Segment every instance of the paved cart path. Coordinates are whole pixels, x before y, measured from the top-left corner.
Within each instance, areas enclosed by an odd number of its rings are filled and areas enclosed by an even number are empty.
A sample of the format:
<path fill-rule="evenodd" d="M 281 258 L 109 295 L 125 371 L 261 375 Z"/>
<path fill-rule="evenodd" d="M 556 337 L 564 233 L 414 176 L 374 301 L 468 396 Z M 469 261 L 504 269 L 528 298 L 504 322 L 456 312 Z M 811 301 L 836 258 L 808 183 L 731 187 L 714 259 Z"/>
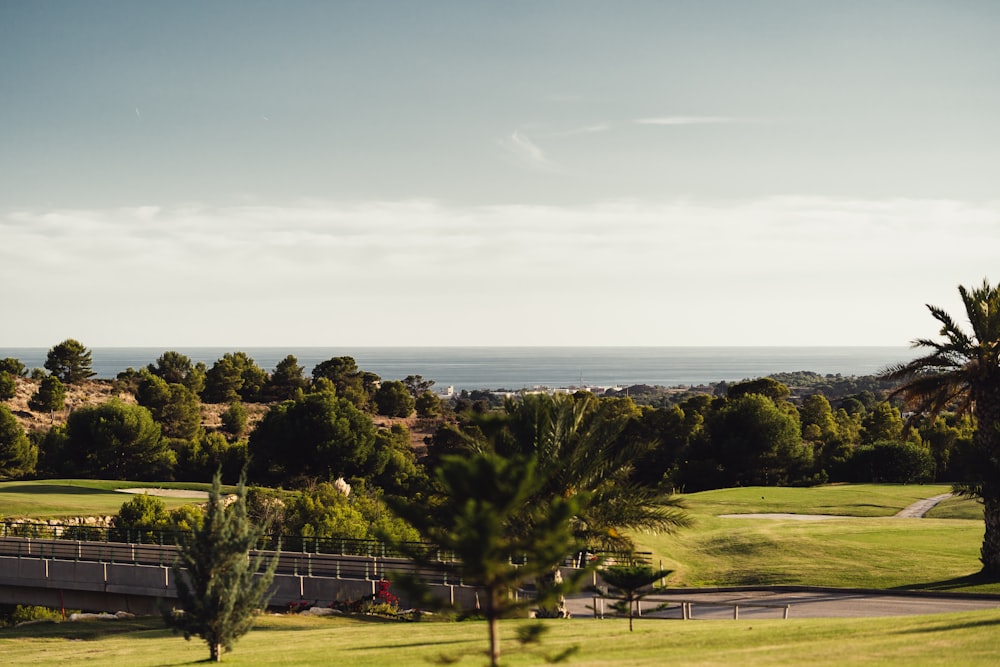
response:
<path fill-rule="evenodd" d="M 734 606 L 739 605 L 739 619 L 783 618 L 787 605 L 789 618 L 876 617 L 944 613 L 1000 608 L 1000 596 L 986 596 L 908 593 L 904 594 L 879 591 L 842 591 L 816 588 L 799 590 L 751 589 L 727 590 L 675 590 L 650 596 L 643 603 L 646 617 L 682 619 L 681 602 L 690 603 L 692 619 L 734 619 Z M 898 512 L 892 518 L 921 518 L 933 507 L 953 494 L 945 493 L 918 501 Z M 759 518 L 807 520 L 851 519 L 847 516 L 774 513 L 719 515 L 728 518 Z M 566 601 L 573 616 L 593 617 L 595 604 L 601 610 L 601 602 L 590 595 L 577 595 Z M 607 616 L 611 615 L 611 600 L 605 600 L 602 604 Z M 655 612 L 651 609 L 668 602 L 669 608 Z"/>
<path fill-rule="evenodd" d="M 952 493 L 946 493 L 921 500 L 909 506 L 898 512 L 895 516 L 897 518 L 921 518 L 931 509 L 939 503 L 951 497 Z"/>

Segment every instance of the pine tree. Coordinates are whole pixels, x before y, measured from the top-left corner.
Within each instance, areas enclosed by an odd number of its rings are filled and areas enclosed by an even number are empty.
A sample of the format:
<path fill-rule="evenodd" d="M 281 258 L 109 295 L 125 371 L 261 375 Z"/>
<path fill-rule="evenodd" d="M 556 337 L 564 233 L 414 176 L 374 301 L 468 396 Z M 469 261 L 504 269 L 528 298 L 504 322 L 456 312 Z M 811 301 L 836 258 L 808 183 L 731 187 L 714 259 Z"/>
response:
<path fill-rule="evenodd" d="M 213 480 L 203 526 L 195 529 L 189 542 L 181 545 L 179 559 L 173 568 L 180 609 L 163 609 L 166 624 L 189 639 L 193 635 L 203 638 L 210 648 L 210 661 L 220 662 L 222 652 L 231 650 L 236 640 L 251 629 L 256 611 L 267 604 L 278 559 L 277 554 L 265 565 L 262 553 L 251 559 L 250 553 L 263 533 L 263 529 L 252 525 L 248 519 L 243 479 L 239 484 L 235 500 L 228 504 L 221 492 L 221 474 L 217 471 Z"/>
<path fill-rule="evenodd" d="M 633 617 L 638 608 L 640 601 L 652 592 L 652 584 L 673 572 L 669 570 L 655 570 L 647 565 L 634 564 L 630 565 L 619 565 L 600 570 L 600 574 L 608 587 L 608 593 L 604 596 L 619 599 L 627 605 L 630 632 L 633 631 Z"/>
<path fill-rule="evenodd" d="M 86 348 L 82 343 L 73 339 L 68 339 L 52 347 L 48 352 L 44 367 L 66 384 L 74 384 L 79 383 L 92 377 L 96 374 L 92 369 L 91 351 Z"/>
<path fill-rule="evenodd" d="M 6 405 L 0 404 L 0 479 L 17 477 L 32 474 L 35 470 L 38 458 L 38 447 L 30 441 L 17 419 Z"/>
<path fill-rule="evenodd" d="M 28 404 L 29 409 L 38 412 L 52 412 L 63 409 L 65 403 L 66 389 L 64 384 L 54 375 L 47 375 L 40 380 L 39 386 L 35 393 L 30 397 Z"/>
<path fill-rule="evenodd" d="M 425 567 L 443 569 L 454 578 L 481 589 L 485 597 L 482 612 L 488 622 L 490 665 L 497 666 L 500 654 L 499 619 L 524 604 L 509 596 L 511 591 L 548 573 L 577 548 L 571 524 L 585 497 L 580 495 L 552 499 L 545 507 L 534 505 L 532 501 L 545 481 L 534 457 L 505 458 L 490 454 L 479 454 L 467 457 L 446 456 L 435 471 L 439 493 L 430 498 L 387 497 L 386 501 L 399 516 L 410 522 L 433 547 L 430 551 L 414 543 L 396 543 L 397 547 Z M 577 577 L 546 592 L 557 597 L 578 585 L 586 571 L 581 571 Z M 441 552 L 453 554 L 454 561 L 441 562 Z M 545 602 L 539 598 L 526 604 Z M 527 519 L 527 527 L 520 524 Z"/>

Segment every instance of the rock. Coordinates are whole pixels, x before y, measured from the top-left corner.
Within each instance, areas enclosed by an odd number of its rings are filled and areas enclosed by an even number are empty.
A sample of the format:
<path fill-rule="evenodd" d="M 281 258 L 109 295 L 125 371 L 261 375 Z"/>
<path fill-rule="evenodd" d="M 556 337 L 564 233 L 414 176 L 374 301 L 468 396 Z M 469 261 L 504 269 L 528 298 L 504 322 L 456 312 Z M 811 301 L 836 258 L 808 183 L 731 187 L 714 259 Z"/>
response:
<path fill-rule="evenodd" d="M 311 607 L 299 613 L 302 615 L 319 616 L 340 615 L 344 614 L 340 610 L 322 607 Z"/>

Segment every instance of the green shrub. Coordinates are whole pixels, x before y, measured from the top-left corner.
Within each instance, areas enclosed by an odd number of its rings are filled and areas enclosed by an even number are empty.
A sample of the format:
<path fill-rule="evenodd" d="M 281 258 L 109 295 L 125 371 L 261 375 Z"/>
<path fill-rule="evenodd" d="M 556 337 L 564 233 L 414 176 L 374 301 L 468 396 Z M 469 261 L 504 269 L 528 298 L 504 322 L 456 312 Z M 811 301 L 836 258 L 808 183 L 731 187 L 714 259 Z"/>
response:
<path fill-rule="evenodd" d="M 11 615 L 10 620 L 11 625 L 16 625 L 27 622 L 40 621 L 58 621 L 62 620 L 62 613 L 56 610 L 40 606 L 27 606 L 17 605 Z"/>

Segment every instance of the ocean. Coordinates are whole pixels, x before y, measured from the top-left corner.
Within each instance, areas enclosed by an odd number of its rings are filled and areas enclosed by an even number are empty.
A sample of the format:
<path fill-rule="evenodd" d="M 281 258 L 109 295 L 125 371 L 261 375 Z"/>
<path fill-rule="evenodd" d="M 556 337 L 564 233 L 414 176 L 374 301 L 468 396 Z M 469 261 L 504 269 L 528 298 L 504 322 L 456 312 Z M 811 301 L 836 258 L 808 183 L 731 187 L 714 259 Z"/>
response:
<path fill-rule="evenodd" d="M 251 347 L 245 348 L 181 347 L 172 349 L 209 366 L 226 353 L 241 350 L 268 372 L 289 353 L 295 356 L 308 377 L 316 364 L 336 356 L 352 356 L 363 370 L 378 374 L 382 379 L 401 379 L 411 374 L 435 381 L 435 389 L 519 389 L 541 387 L 607 387 L 645 384 L 671 387 L 703 385 L 721 381 L 737 381 L 782 372 L 810 371 L 826 375 L 871 375 L 890 364 L 909 361 L 917 356 L 913 349 L 902 347 L 368 347 L 346 348 L 318 347 Z M 110 379 L 129 367 L 138 369 L 154 362 L 168 348 L 126 347 L 122 348 L 92 348 L 92 366 L 98 378 Z M 0 348 L 0 358 L 16 357 L 29 368 L 42 368 L 49 348 Z"/>

